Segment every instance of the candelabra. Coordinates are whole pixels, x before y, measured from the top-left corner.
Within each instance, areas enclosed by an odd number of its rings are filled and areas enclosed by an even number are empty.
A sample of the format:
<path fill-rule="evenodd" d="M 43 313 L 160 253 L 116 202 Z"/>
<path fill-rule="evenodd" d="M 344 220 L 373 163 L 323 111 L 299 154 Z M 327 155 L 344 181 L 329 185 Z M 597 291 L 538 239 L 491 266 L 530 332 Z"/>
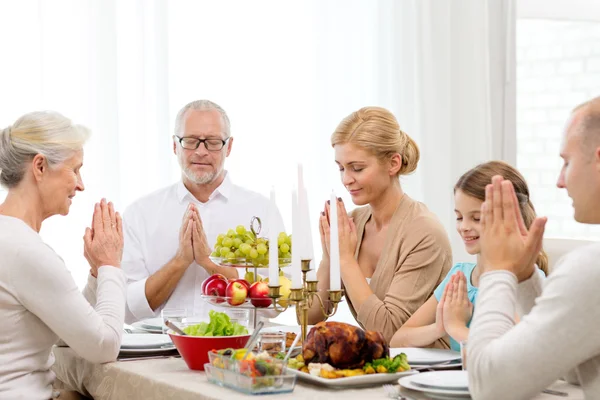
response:
<path fill-rule="evenodd" d="M 339 303 L 343 295 L 343 290 L 329 290 L 329 301 L 332 307 L 326 307 L 318 292 L 317 285 L 319 281 L 307 281 L 307 273 L 311 270 L 310 265 L 311 259 L 301 260 L 302 278 L 302 288 L 292 288 L 289 297 L 287 304 L 283 307 L 276 302 L 282 297 L 280 294 L 280 286 L 269 286 L 269 296 L 272 300 L 273 305 L 276 310 L 281 312 L 286 310 L 293 303 L 296 307 L 296 314 L 301 327 L 302 343 L 305 343 L 307 334 L 308 316 L 309 309 L 313 306 L 315 299 L 318 300 L 320 309 L 326 319 L 335 314 Z"/>

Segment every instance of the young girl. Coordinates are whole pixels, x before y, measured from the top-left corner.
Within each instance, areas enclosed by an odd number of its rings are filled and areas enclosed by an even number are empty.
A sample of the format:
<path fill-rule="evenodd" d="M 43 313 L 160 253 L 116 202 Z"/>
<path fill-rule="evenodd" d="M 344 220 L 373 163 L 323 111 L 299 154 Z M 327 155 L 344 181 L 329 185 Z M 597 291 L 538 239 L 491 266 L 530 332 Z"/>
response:
<path fill-rule="evenodd" d="M 480 209 L 485 197 L 485 189 L 494 175 L 500 175 L 513 183 L 525 224 L 528 228 L 537 215 L 529 198 L 529 190 L 525 181 L 521 174 L 511 166 L 501 161 L 491 161 L 477 166 L 461 176 L 454 188 L 457 231 L 463 240 L 467 253 L 477 255 L 477 263 L 456 263 L 431 297 L 411 317 L 394 335 L 390 343 L 390 347 L 422 347 L 429 346 L 438 340 L 449 336 L 451 349 L 460 351 L 460 341 L 467 340 L 474 304 L 477 296 L 479 279 L 481 272 L 479 255 L 480 251 L 479 239 L 480 231 Z M 547 274 L 548 262 L 546 253 L 542 250 L 536 262 L 540 274 Z"/>

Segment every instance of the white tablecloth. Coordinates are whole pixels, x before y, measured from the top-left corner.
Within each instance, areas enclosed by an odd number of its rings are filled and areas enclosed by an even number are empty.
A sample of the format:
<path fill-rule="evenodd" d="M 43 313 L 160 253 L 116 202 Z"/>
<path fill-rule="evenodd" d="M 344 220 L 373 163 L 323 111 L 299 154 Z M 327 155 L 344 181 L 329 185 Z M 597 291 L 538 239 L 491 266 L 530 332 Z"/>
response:
<path fill-rule="evenodd" d="M 146 400 L 173 399 L 183 400 L 216 399 L 249 399 L 255 396 L 245 395 L 210 383 L 203 372 L 189 370 L 183 360 L 179 358 L 153 359 L 134 361 L 122 361 L 100 365 L 91 363 L 82 359 L 69 348 L 55 348 L 54 352 L 56 359 L 53 369 L 58 379 L 70 387 L 96 399 L 129 400 L 142 399 Z M 267 399 L 309 399 L 313 400 L 337 398 L 348 400 L 387 399 L 382 387 L 340 390 L 334 390 L 308 384 L 298 380 L 294 392 L 286 394 L 269 395 Z M 569 393 L 569 399 L 583 399 L 583 393 L 579 388 L 558 380 L 551 388 Z M 421 393 L 404 390 L 404 393 L 416 399 L 427 399 Z M 545 394 L 541 394 L 534 399 L 549 399 L 558 400 L 560 397 Z"/>

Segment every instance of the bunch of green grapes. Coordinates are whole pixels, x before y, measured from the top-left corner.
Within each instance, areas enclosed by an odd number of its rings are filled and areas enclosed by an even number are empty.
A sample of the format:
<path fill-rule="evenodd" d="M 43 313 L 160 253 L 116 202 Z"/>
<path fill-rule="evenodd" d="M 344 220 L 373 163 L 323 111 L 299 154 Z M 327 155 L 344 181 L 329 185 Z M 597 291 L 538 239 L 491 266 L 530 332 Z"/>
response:
<path fill-rule="evenodd" d="M 261 237 L 257 237 L 252 231 L 248 231 L 243 225 L 238 225 L 235 230 L 230 228 L 226 234 L 219 234 L 211 256 L 224 258 L 231 262 L 237 259 L 244 259 L 256 266 L 267 266 L 269 257 L 269 241 Z M 279 258 L 291 258 L 292 237 L 284 232 L 280 232 L 277 240 Z"/>

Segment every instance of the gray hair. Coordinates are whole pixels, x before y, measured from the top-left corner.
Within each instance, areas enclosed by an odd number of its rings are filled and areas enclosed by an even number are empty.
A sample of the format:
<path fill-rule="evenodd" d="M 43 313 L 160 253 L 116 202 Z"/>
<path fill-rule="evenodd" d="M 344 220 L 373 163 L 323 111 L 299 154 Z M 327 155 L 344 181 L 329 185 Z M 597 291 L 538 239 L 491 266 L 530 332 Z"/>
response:
<path fill-rule="evenodd" d="M 189 110 L 215 110 L 219 112 L 222 118 L 225 128 L 225 132 L 229 137 L 231 133 L 231 127 L 229 118 L 227 114 L 223 108 L 217 104 L 209 100 L 195 100 L 185 105 L 178 113 L 175 122 L 175 135 L 179 135 L 183 131 L 184 119 L 185 114 Z"/>
<path fill-rule="evenodd" d="M 45 156 L 50 167 L 55 166 L 69 159 L 76 151 L 80 150 L 90 134 L 89 129 L 81 125 L 73 124 L 71 120 L 54 111 L 39 111 L 29 113 L 22 116 L 12 125 L 0 131 L 0 185 L 9 189 L 17 186 L 23 178 L 27 167 L 26 164 L 38 154 Z"/>

